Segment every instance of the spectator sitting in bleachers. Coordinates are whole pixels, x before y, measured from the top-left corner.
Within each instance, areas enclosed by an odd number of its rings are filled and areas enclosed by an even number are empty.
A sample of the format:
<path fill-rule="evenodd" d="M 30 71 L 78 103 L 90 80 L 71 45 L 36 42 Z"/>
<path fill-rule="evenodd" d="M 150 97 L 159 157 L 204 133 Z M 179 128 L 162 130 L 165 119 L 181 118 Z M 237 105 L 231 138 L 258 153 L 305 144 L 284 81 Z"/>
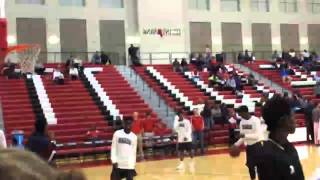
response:
<path fill-rule="evenodd" d="M 288 52 L 284 50 L 282 52 L 282 56 L 281 56 L 283 61 L 287 62 L 290 58 L 290 56 Z"/>
<path fill-rule="evenodd" d="M 241 77 L 236 73 L 234 73 L 234 78 L 236 85 L 236 92 L 237 92 L 241 91 L 243 87 Z"/>
<path fill-rule="evenodd" d="M 315 86 L 314 89 L 314 93 L 317 98 L 320 98 L 320 81 L 317 81 Z"/>
<path fill-rule="evenodd" d="M 101 63 L 104 65 L 111 65 L 112 63 L 108 55 L 103 51 L 101 53 Z"/>
<path fill-rule="evenodd" d="M 188 64 L 185 58 L 182 58 L 180 66 L 181 66 L 181 71 L 184 72 L 188 71 L 189 70 L 188 65 Z"/>
<path fill-rule="evenodd" d="M 314 75 L 314 79 L 316 82 L 320 82 L 320 71 L 318 72 Z"/>
<path fill-rule="evenodd" d="M 237 56 L 238 62 L 239 64 L 243 64 L 245 62 L 245 58 L 243 54 L 243 52 L 239 52 L 238 57 Z"/>
<path fill-rule="evenodd" d="M 181 72 L 181 67 L 179 62 L 177 58 L 175 58 L 173 64 L 172 62 L 173 67 L 173 71 L 176 72 Z"/>
<path fill-rule="evenodd" d="M 275 63 L 281 60 L 281 58 L 278 52 L 276 51 L 278 50 L 275 50 L 272 55 L 272 62 Z"/>
<path fill-rule="evenodd" d="M 197 59 L 195 65 L 198 71 L 202 71 L 203 67 L 205 63 L 205 59 L 202 54 L 200 54 Z"/>
<path fill-rule="evenodd" d="M 93 64 L 101 64 L 101 58 L 98 51 L 96 51 L 93 55 L 91 61 Z"/>
<path fill-rule="evenodd" d="M 252 55 L 253 54 L 250 55 L 248 50 L 246 49 L 244 54 L 244 58 L 246 62 L 251 63 L 253 62 Z"/>
<path fill-rule="evenodd" d="M 190 57 L 190 64 L 196 65 L 197 61 L 198 55 L 197 53 L 192 53 Z"/>
<path fill-rule="evenodd" d="M 302 54 L 303 56 L 303 60 L 305 61 L 309 61 L 310 60 L 310 56 L 311 56 L 309 52 L 305 49 Z"/>
<path fill-rule="evenodd" d="M 320 56 L 318 56 L 317 52 L 313 51 L 311 54 L 311 59 L 313 63 L 316 63 L 320 61 Z"/>
<path fill-rule="evenodd" d="M 77 80 L 79 77 L 78 69 L 75 67 L 71 67 L 69 71 L 69 73 L 71 80 Z"/>
<path fill-rule="evenodd" d="M 226 80 L 225 88 L 226 86 L 226 89 L 231 90 L 235 93 L 236 91 L 236 87 L 237 89 L 235 77 L 236 76 L 232 75 Z"/>
<path fill-rule="evenodd" d="M 285 67 L 280 70 L 280 74 L 282 78 L 283 83 L 287 83 L 291 82 L 291 77 L 289 75 L 289 71 L 288 73 L 289 69 Z"/>
<path fill-rule="evenodd" d="M 250 73 L 247 79 L 248 83 L 247 81 L 248 85 L 255 86 L 258 82 L 255 78 L 253 74 L 251 73 Z"/>
<path fill-rule="evenodd" d="M 54 68 L 53 75 L 53 80 L 55 84 L 64 84 L 64 76 L 60 69 L 61 66 L 59 64 L 58 66 L 55 70 Z"/>
<path fill-rule="evenodd" d="M 211 74 L 208 79 L 209 83 L 209 87 L 215 88 L 214 87 L 219 85 L 219 80 L 220 82 L 219 76 L 218 78 L 217 74 Z"/>
<path fill-rule="evenodd" d="M 74 60 L 75 58 L 71 55 L 67 60 L 65 64 L 65 69 L 69 69 L 71 67 L 75 64 Z"/>
<path fill-rule="evenodd" d="M 45 69 L 46 69 L 40 61 L 37 61 L 36 65 L 35 63 L 35 73 L 37 73 L 39 75 L 43 75 L 45 71 Z"/>
<path fill-rule="evenodd" d="M 92 142 L 93 145 L 96 146 L 96 142 L 100 140 L 100 138 L 101 132 L 97 129 L 96 125 L 93 125 L 87 132 L 86 134 L 87 138 L 90 142 Z"/>
<path fill-rule="evenodd" d="M 8 59 L 7 58 L 7 62 L 4 65 L 1 71 L 1 75 L 7 76 L 8 79 L 18 79 L 20 76 L 20 74 L 15 72 L 16 64 L 10 61 L 12 60 Z"/>
<path fill-rule="evenodd" d="M 296 56 L 295 50 L 294 49 L 290 49 L 289 53 L 288 53 L 290 57 L 291 58 L 295 58 Z"/>
<path fill-rule="evenodd" d="M 196 82 L 200 80 L 200 76 L 199 71 L 196 70 L 191 72 L 192 79 L 195 83 Z"/>

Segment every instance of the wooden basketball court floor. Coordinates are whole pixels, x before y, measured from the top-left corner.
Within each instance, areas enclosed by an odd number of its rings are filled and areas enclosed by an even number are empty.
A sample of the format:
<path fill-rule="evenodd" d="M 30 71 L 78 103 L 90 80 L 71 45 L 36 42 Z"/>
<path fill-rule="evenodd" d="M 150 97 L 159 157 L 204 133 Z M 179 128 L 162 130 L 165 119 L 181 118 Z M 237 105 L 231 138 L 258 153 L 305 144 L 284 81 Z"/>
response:
<path fill-rule="evenodd" d="M 240 158 L 232 158 L 227 154 L 222 154 L 198 157 L 194 158 L 195 165 L 195 169 L 194 173 L 190 172 L 188 164 L 190 160 L 188 157 L 185 161 L 185 172 L 180 172 L 175 169 L 178 163 L 178 159 L 174 159 L 157 161 L 145 161 L 137 164 L 137 169 L 138 175 L 135 180 L 206 180 L 250 180 L 245 164 L 245 153 L 241 153 Z M 296 147 L 303 166 L 306 180 L 316 180 L 315 175 L 320 167 L 320 148 L 314 146 L 300 145 Z M 89 180 L 105 180 L 110 178 L 111 166 L 98 166 L 100 167 L 88 168 L 84 168 L 83 170 Z"/>

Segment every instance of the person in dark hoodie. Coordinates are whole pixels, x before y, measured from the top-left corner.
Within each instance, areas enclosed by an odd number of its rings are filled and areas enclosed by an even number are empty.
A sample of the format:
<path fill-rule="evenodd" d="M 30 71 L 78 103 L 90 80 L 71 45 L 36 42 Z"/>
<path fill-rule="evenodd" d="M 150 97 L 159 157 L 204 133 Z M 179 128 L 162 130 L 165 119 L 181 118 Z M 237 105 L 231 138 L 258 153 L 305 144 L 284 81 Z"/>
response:
<path fill-rule="evenodd" d="M 34 131 L 28 139 L 26 146 L 26 149 L 30 150 L 30 151 L 35 153 L 43 159 L 46 160 L 48 160 L 51 154 L 54 147 L 53 138 L 53 134 L 48 132 L 47 123 L 46 119 L 37 119 L 35 123 L 35 129 Z"/>

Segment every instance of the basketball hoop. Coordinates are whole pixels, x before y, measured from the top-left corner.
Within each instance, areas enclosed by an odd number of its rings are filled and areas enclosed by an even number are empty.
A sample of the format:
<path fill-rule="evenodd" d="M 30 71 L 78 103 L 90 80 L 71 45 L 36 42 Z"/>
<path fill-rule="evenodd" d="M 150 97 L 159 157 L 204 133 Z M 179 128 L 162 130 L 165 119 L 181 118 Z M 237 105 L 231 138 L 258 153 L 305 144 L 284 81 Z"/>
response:
<path fill-rule="evenodd" d="M 5 62 L 9 60 L 11 61 L 14 60 L 20 65 L 21 71 L 23 73 L 33 73 L 35 65 L 41 50 L 40 46 L 36 44 L 19 44 L 21 45 L 12 46 L 7 49 L 7 52 L 5 58 Z"/>

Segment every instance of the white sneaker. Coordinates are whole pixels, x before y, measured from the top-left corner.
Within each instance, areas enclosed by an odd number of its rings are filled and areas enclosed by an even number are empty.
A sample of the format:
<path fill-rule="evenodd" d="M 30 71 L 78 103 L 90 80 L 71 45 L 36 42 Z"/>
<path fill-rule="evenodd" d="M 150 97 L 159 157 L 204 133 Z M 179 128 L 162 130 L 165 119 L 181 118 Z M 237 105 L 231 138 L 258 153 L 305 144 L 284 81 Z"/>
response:
<path fill-rule="evenodd" d="M 195 164 L 192 160 L 189 164 L 189 167 L 190 173 L 194 174 L 195 172 Z"/>
<path fill-rule="evenodd" d="M 178 170 L 184 170 L 185 166 L 184 168 L 184 163 L 182 162 L 180 162 L 178 166 L 175 168 Z"/>

